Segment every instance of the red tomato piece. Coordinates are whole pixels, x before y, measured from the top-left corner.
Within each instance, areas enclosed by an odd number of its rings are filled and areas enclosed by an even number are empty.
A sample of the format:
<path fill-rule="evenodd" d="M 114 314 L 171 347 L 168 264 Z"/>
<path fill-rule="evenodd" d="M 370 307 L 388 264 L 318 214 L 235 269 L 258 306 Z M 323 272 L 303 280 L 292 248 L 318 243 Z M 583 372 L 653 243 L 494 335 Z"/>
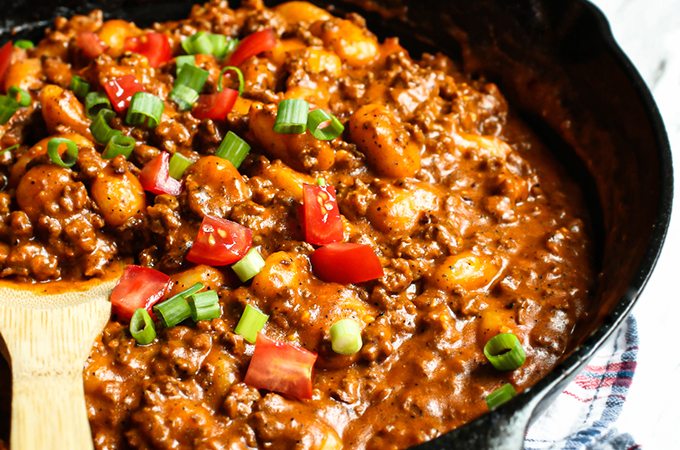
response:
<path fill-rule="evenodd" d="M 4 77 L 5 73 L 11 64 L 11 60 L 13 47 L 12 41 L 8 41 L 0 50 L 0 85 L 1 87 Z"/>
<path fill-rule="evenodd" d="M 252 245 L 252 231 L 248 228 L 229 220 L 213 216 L 206 215 L 203 220 L 197 236 L 188 254 L 186 259 L 197 264 L 205 264 L 215 266 L 220 266 L 234 263 L 246 256 Z"/>
<path fill-rule="evenodd" d="M 76 40 L 84 55 L 89 58 L 93 59 L 100 55 L 106 50 L 106 46 L 94 32 L 84 30 L 79 32 L 76 36 Z"/>
<path fill-rule="evenodd" d="M 150 313 L 152 306 L 156 304 L 164 295 L 171 282 L 170 276 L 150 268 L 134 265 L 129 265 L 125 269 L 121 278 L 113 290 L 110 298 L 112 305 L 112 311 L 119 319 L 125 322 L 129 322 L 137 309 L 144 308 Z"/>
<path fill-rule="evenodd" d="M 167 152 L 163 152 L 146 164 L 142 169 L 140 173 L 139 180 L 145 190 L 157 194 L 164 194 L 179 195 L 183 187 L 183 182 L 170 177 L 169 172 L 169 164 L 170 156 Z"/>
<path fill-rule="evenodd" d="M 342 284 L 357 283 L 374 279 L 384 276 L 384 271 L 378 258 L 371 247 L 363 244 L 345 243 L 331 243 L 315 250 L 311 256 L 312 267 L 316 276 L 325 281 L 336 282 Z"/>
<path fill-rule="evenodd" d="M 143 86 L 134 75 L 130 74 L 119 78 L 115 78 L 105 83 L 104 84 L 104 88 L 114 108 L 117 112 L 121 112 L 129 106 L 132 96 L 137 92 L 146 92 Z"/>
<path fill-rule="evenodd" d="M 237 66 L 250 57 L 271 49 L 276 45 L 277 41 L 276 36 L 271 28 L 269 28 L 252 34 L 241 40 L 237 47 L 232 54 L 227 65 L 233 66 Z"/>
<path fill-rule="evenodd" d="M 323 245 L 335 242 L 341 242 L 344 238 L 342 222 L 340 216 L 334 187 L 329 185 L 322 186 L 305 184 L 303 187 L 303 216 L 305 239 L 308 243 L 315 245 Z"/>
<path fill-rule="evenodd" d="M 156 68 L 160 65 L 170 60 L 172 56 L 172 51 L 168 37 L 162 33 L 150 32 L 143 36 L 139 37 L 126 37 L 125 42 L 124 49 L 130 51 L 137 53 L 146 57 L 150 66 Z"/>
<path fill-rule="evenodd" d="M 271 339 L 258 332 L 256 344 L 244 381 L 248 385 L 260 389 L 265 389 L 292 396 L 301 399 L 308 399 L 312 397 L 312 389 L 313 367 L 318 355 L 302 348 L 288 343 L 281 343 Z"/>
<path fill-rule="evenodd" d="M 220 93 L 205 95 L 200 95 L 198 100 L 192 111 L 194 117 L 201 120 L 207 118 L 214 120 L 224 121 L 226 119 L 226 115 L 232 110 L 238 96 L 238 91 L 226 88 Z"/>

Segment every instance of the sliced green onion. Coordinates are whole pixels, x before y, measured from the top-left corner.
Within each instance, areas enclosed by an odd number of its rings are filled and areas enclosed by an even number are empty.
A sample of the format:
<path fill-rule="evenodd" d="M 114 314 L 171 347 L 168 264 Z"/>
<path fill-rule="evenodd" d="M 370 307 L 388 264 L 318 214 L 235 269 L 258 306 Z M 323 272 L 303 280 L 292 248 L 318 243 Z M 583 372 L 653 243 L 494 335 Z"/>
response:
<path fill-rule="evenodd" d="M 0 95 L 0 125 L 6 124 L 11 118 L 19 109 L 19 103 L 13 98 L 8 96 Z"/>
<path fill-rule="evenodd" d="M 173 178 L 178 180 L 181 179 L 184 172 L 194 161 L 190 159 L 179 153 L 175 153 L 170 159 L 169 164 L 169 175 Z"/>
<path fill-rule="evenodd" d="M 251 306 L 250 304 L 247 304 L 243 313 L 234 331 L 237 334 L 241 335 L 248 342 L 252 344 L 256 344 L 257 333 L 262 330 L 269 317 L 256 308 Z"/>
<path fill-rule="evenodd" d="M 301 134 L 305 132 L 306 128 L 309 105 L 307 101 L 296 99 L 287 99 L 280 102 L 278 107 L 278 111 L 273 128 L 274 132 L 285 134 Z"/>
<path fill-rule="evenodd" d="M 19 40 L 14 44 L 14 48 L 15 47 L 26 50 L 29 49 L 34 48 L 34 44 L 32 41 L 26 40 Z"/>
<path fill-rule="evenodd" d="M 94 120 L 99 111 L 104 108 L 112 110 L 112 106 L 110 101 L 108 97 L 105 93 L 101 92 L 91 92 L 86 95 L 85 100 L 85 110 L 86 114 L 89 119 Z"/>
<path fill-rule="evenodd" d="M 17 86 L 11 85 L 8 91 L 8 96 L 16 100 L 20 107 L 25 107 L 31 104 L 31 97 L 29 93 L 25 90 Z"/>
<path fill-rule="evenodd" d="M 192 89 L 198 93 L 201 92 L 209 76 L 209 72 L 193 65 L 184 64 L 179 72 L 174 84 L 175 87 L 182 85 Z"/>
<path fill-rule="evenodd" d="M 90 131 L 96 141 L 101 145 L 105 145 L 115 136 L 123 133 L 119 130 L 113 129 L 109 126 L 108 122 L 116 116 L 115 112 L 109 109 L 100 109 L 97 115 L 90 125 Z"/>
<path fill-rule="evenodd" d="M 185 299 L 189 296 L 199 291 L 205 287 L 203 283 L 197 282 L 195 284 L 183 291 L 182 291 L 171 298 L 169 301 L 173 300 L 176 298 L 180 297 Z"/>
<path fill-rule="evenodd" d="M 189 64 L 187 65 L 195 66 L 195 55 L 181 55 L 183 56 L 178 56 L 176 59 L 176 73 L 179 74 L 183 66 Z"/>
<path fill-rule="evenodd" d="M 514 370 L 522 366 L 526 359 L 526 354 L 518 338 L 513 333 L 503 333 L 495 336 L 488 341 L 484 348 L 484 353 L 487 358 L 497 370 L 506 371 Z"/>
<path fill-rule="evenodd" d="M 1 155 L 6 152 L 11 151 L 19 147 L 20 144 L 15 144 L 15 145 L 8 147 L 2 150 L 0 150 L 0 155 Z"/>
<path fill-rule="evenodd" d="M 231 266 L 234 271 L 242 282 L 244 282 L 252 278 L 260 272 L 265 265 L 265 262 L 259 253 L 256 248 L 251 248 L 244 258 Z"/>
<path fill-rule="evenodd" d="M 486 402 L 489 409 L 492 409 L 501 405 L 507 402 L 517 395 L 517 392 L 511 384 L 505 384 L 500 388 L 496 390 L 490 394 L 486 397 Z"/>
<path fill-rule="evenodd" d="M 76 145 L 73 141 L 63 138 L 53 138 L 48 142 L 47 149 L 47 153 L 53 163 L 63 167 L 72 167 L 76 162 L 78 155 L 78 149 Z M 58 149 L 62 145 L 66 145 L 66 150 L 64 153 L 65 158 L 59 155 Z"/>
<path fill-rule="evenodd" d="M 233 132 L 229 131 L 221 143 L 216 152 L 215 155 L 231 162 L 234 167 L 238 169 L 248 153 L 251 149 L 250 145 Z"/>
<path fill-rule="evenodd" d="M 325 186 L 326 184 L 325 178 L 321 177 L 317 179 L 317 185 L 320 186 Z"/>
<path fill-rule="evenodd" d="M 221 59 L 225 57 L 227 53 L 227 37 L 223 35 L 217 34 L 209 34 L 208 37 L 210 39 L 212 47 L 212 53 L 216 58 Z"/>
<path fill-rule="evenodd" d="M 202 320 L 208 320 L 220 317 L 220 313 L 219 298 L 217 292 L 213 290 L 210 290 L 192 294 L 188 298 L 188 303 L 191 309 L 191 316 L 195 323 Z"/>
<path fill-rule="evenodd" d="M 154 128 L 158 126 L 165 107 L 164 102 L 158 97 L 152 94 L 145 92 L 136 92 L 132 97 L 126 119 L 126 122 L 131 125 L 140 125 L 147 121 L 148 128 Z"/>
<path fill-rule="evenodd" d="M 103 159 L 112 159 L 119 155 L 123 155 L 127 159 L 129 158 L 135 146 L 136 142 L 134 138 L 120 134 L 115 134 L 108 142 L 102 156 Z"/>
<path fill-rule="evenodd" d="M 336 322 L 331 326 L 330 331 L 331 342 L 333 351 L 342 355 L 351 355 L 357 353 L 362 347 L 361 331 L 358 323 L 351 319 L 343 319 Z"/>
<path fill-rule="evenodd" d="M 86 82 L 79 76 L 73 76 L 70 85 L 70 89 L 76 96 L 81 98 L 86 97 L 88 93 L 90 88 L 90 84 Z"/>
<path fill-rule="evenodd" d="M 331 140 L 340 136 L 344 132 L 344 127 L 334 115 L 330 114 L 330 115 L 321 109 L 317 109 L 310 112 L 307 119 L 307 128 L 312 134 L 316 138 L 320 140 Z M 325 123 L 328 123 L 323 128 L 319 126 Z"/>
<path fill-rule="evenodd" d="M 187 54 L 213 54 L 213 48 L 212 41 L 208 33 L 204 31 L 200 31 L 182 41 L 181 45 Z"/>
<path fill-rule="evenodd" d="M 183 296 L 177 295 L 170 299 L 153 307 L 154 312 L 158 315 L 161 321 L 165 327 L 170 328 L 175 326 L 185 320 L 191 317 L 191 308 Z"/>
<path fill-rule="evenodd" d="M 224 74 L 228 71 L 234 71 L 238 75 L 239 85 L 238 92 L 240 96 L 243 92 L 245 83 L 243 74 L 239 68 L 232 66 L 228 66 L 223 68 L 220 74 L 218 81 L 218 92 L 222 92 L 223 88 L 223 78 Z"/>
<path fill-rule="evenodd" d="M 181 84 L 174 87 L 169 95 L 170 99 L 174 101 L 179 106 L 181 110 L 189 110 L 198 99 L 200 95 L 196 91 L 184 85 Z"/>
<path fill-rule="evenodd" d="M 155 325 L 148 312 L 143 308 L 139 308 L 134 313 L 130 322 L 130 330 L 131 334 L 138 344 L 143 345 L 148 345 L 155 339 L 156 335 Z"/>
<path fill-rule="evenodd" d="M 238 46 L 239 42 L 239 40 L 234 38 L 229 38 L 226 45 L 226 53 L 228 54 L 234 51 L 237 46 Z"/>

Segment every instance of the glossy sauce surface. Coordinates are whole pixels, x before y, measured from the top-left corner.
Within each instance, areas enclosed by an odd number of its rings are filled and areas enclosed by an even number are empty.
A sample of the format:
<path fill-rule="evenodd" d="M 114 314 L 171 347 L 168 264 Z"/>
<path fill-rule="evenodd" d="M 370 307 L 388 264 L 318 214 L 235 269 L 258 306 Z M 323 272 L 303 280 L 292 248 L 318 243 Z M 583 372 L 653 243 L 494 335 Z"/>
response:
<path fill-rule="evenodd" d="M 58 20 L 34 50 L 16 50 L 5 83 L 32 89 L 33 103 L 0 128 L 1 148 L 23 144 L 0 158 L 9 185 L 0 195 L 0 276 L 27 283 L 101 276 L 125 258 L 170 274 L 174 283 L 166 298 L 200 281 L 220 294 L 221 318 L 162 329 L 153 344 L 138 347 L 125 325 L 113 318 L 94 347 L 83 373 L 95 448 L 100 450 L 194 448 L 359 449 L 399 449 L 427 441 L 486 412 L 485 396 L 509 381 L 520 392 L 552 369 L 568 349 L 572 327 L 585 313 L 595 280 L 587 216 L 579 191 L 532 133 L 515 117 L 495 85 L 468 77 L 445 55 L 426 55 L 415 62 L 393 37 L 380 42 L 355 13 L 341 19 L 301 1 L 268 9 L 256 0 L 235 11 L 218 1 L 194 8 L 188 20 L 156 25 L 153 29 L 170 37 L 174 58 L 154 70 L 143 56 L 122 52 L 123 37 L 143 34 L 132 23 L 102 20 L 100 12 Z M 183 53 L 179 42 L 200 30 L 241 38 L 268 27 L 277 35 L 277 47 L 241 63 L 246 89 L 225 122 L 195 119 L 190 110 L 182 113 L 168 97 L 176 75 L 175 57 Z M 312 272 L 309 258 L 314 247 L 304 241 L 299 212 L 303 183 L 313 183 L 320 176 L 336 189 L 346 242 L 369 244 L 378 256 L 386 276 L 364 283 L 344 285 L 321 281 Z M 101 159 L 102 146 L 93 142 L 81 102 L 66 89 L 73 75 L 81 75 L 98 91 L 109 79 L 133 73 L 148 91 L 165 100 L 166 110 L 156 130 L 128 126 L 119 117 L 111 125 L 138 141 L 130 158 Z M 254 347 L 233 331 L 247 303 L 270 315 L 264 334 L 318 353 L 311 400 L 299 400 L 248 386 L 243 381 Z M 267 261 L 264 269 L 245 286 L 228 267 L 196 266 L 185 259 L 205 214 L 227 218 L 253 230 L 253 244 Z M 331 141 L 319 141 L 310 134 L 282 135 L 272 131 L 278 103 L 285 98 L 299 98 L 336 115 L 345 126 L 343 135 Z M 136 179 L 142 166 L 162 151 L 179 152 L 195 161 L 184 174 L 184 190 L 179 196 L 145 194 Z M 497 372 L 482 354 L 485 342 L 503 331 L 517 334 L 528 356 L 524 366 L 512 372 Z M 353 356 L 336 355 L 330 348 L 329 327 L 344 317 L 360 322 L 364 347 Z M 237 173 L 213 154 L 228 130 L 249 141 L 253 149 Z M 62 135 L 78 143 L 80 154 L 72 169 L 56 167 L 45 156 L 46 136 Z M 73 36 L 82 29 L 94 31 L 110 48 L 93 61 L 82 55 Z M 198 54 L 197 65 L 211 72 L 204 92 L 215 92 L 222 61 Z"/>

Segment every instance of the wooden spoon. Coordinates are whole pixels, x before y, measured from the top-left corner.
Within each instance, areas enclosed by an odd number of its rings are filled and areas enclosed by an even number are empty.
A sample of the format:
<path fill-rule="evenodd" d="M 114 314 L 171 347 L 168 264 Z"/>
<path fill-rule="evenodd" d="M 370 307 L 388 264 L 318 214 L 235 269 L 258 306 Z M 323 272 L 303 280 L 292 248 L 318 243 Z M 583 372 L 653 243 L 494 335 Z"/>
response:
<path fill-rule="evenodd" d="M 11 450 L 61 450 L 74 449 L 83 450 L 94 449 L 86 409 L 83 382 L 83 368 L 96 336 L 102 331 L 110 316 L 111 308 L 109 297 L 116 280 L 89 282 L 76 285 L 54 284 L 27 286 L 4 284 L 0 287 L 0 333 L 5 341 L 12 370 Z"/>

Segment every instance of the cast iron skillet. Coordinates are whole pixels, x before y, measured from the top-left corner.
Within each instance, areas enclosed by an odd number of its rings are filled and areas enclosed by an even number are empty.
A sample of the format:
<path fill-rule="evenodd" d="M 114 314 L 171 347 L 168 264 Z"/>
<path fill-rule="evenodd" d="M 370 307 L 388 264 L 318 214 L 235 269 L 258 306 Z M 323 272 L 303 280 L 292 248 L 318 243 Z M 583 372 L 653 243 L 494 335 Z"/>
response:
<path fill-rule="evenodd" d="M 510 402 L 464 426 L 415 448 L 419 450 L 458 449 L 521 449 L 528 424 L 543 411 L 586 364 L 595 351 L 624 321 L 650 276 L 659 255 L 670 221 L 673 186 L 671 153 L 664 125 L 651 95 L 635 68 L 615 43 L 605 18 L 594 6 L 583 0 L 390 0 L 374 1 L 358 0 L 317 2 L 321 5 L 333 4 L 337 12 L 358 11 L 369 19 L 369 28 L 384 36 L 398 35 L 414 57 L 420 52 L 440 50 L 463 62 L 467 70 L 497 83 L 510 102 L 553 151 L 582 186 L 591 211 L 598 245 L 599 268 L 602 273 L 589 318 L 577 326 L 573 352 L 551 373 Z M 13 0 L 0 19 L 0 44 L 8 39 L 13 29 L 17 38 L 39 39 L 56 15 L 69 16 L 96 8 L 103 9 L 107 18 L 125 18 L 145 27 L 156 21 L 184 18 L 189 12 L 191 1 L 123 0 Z"/>

